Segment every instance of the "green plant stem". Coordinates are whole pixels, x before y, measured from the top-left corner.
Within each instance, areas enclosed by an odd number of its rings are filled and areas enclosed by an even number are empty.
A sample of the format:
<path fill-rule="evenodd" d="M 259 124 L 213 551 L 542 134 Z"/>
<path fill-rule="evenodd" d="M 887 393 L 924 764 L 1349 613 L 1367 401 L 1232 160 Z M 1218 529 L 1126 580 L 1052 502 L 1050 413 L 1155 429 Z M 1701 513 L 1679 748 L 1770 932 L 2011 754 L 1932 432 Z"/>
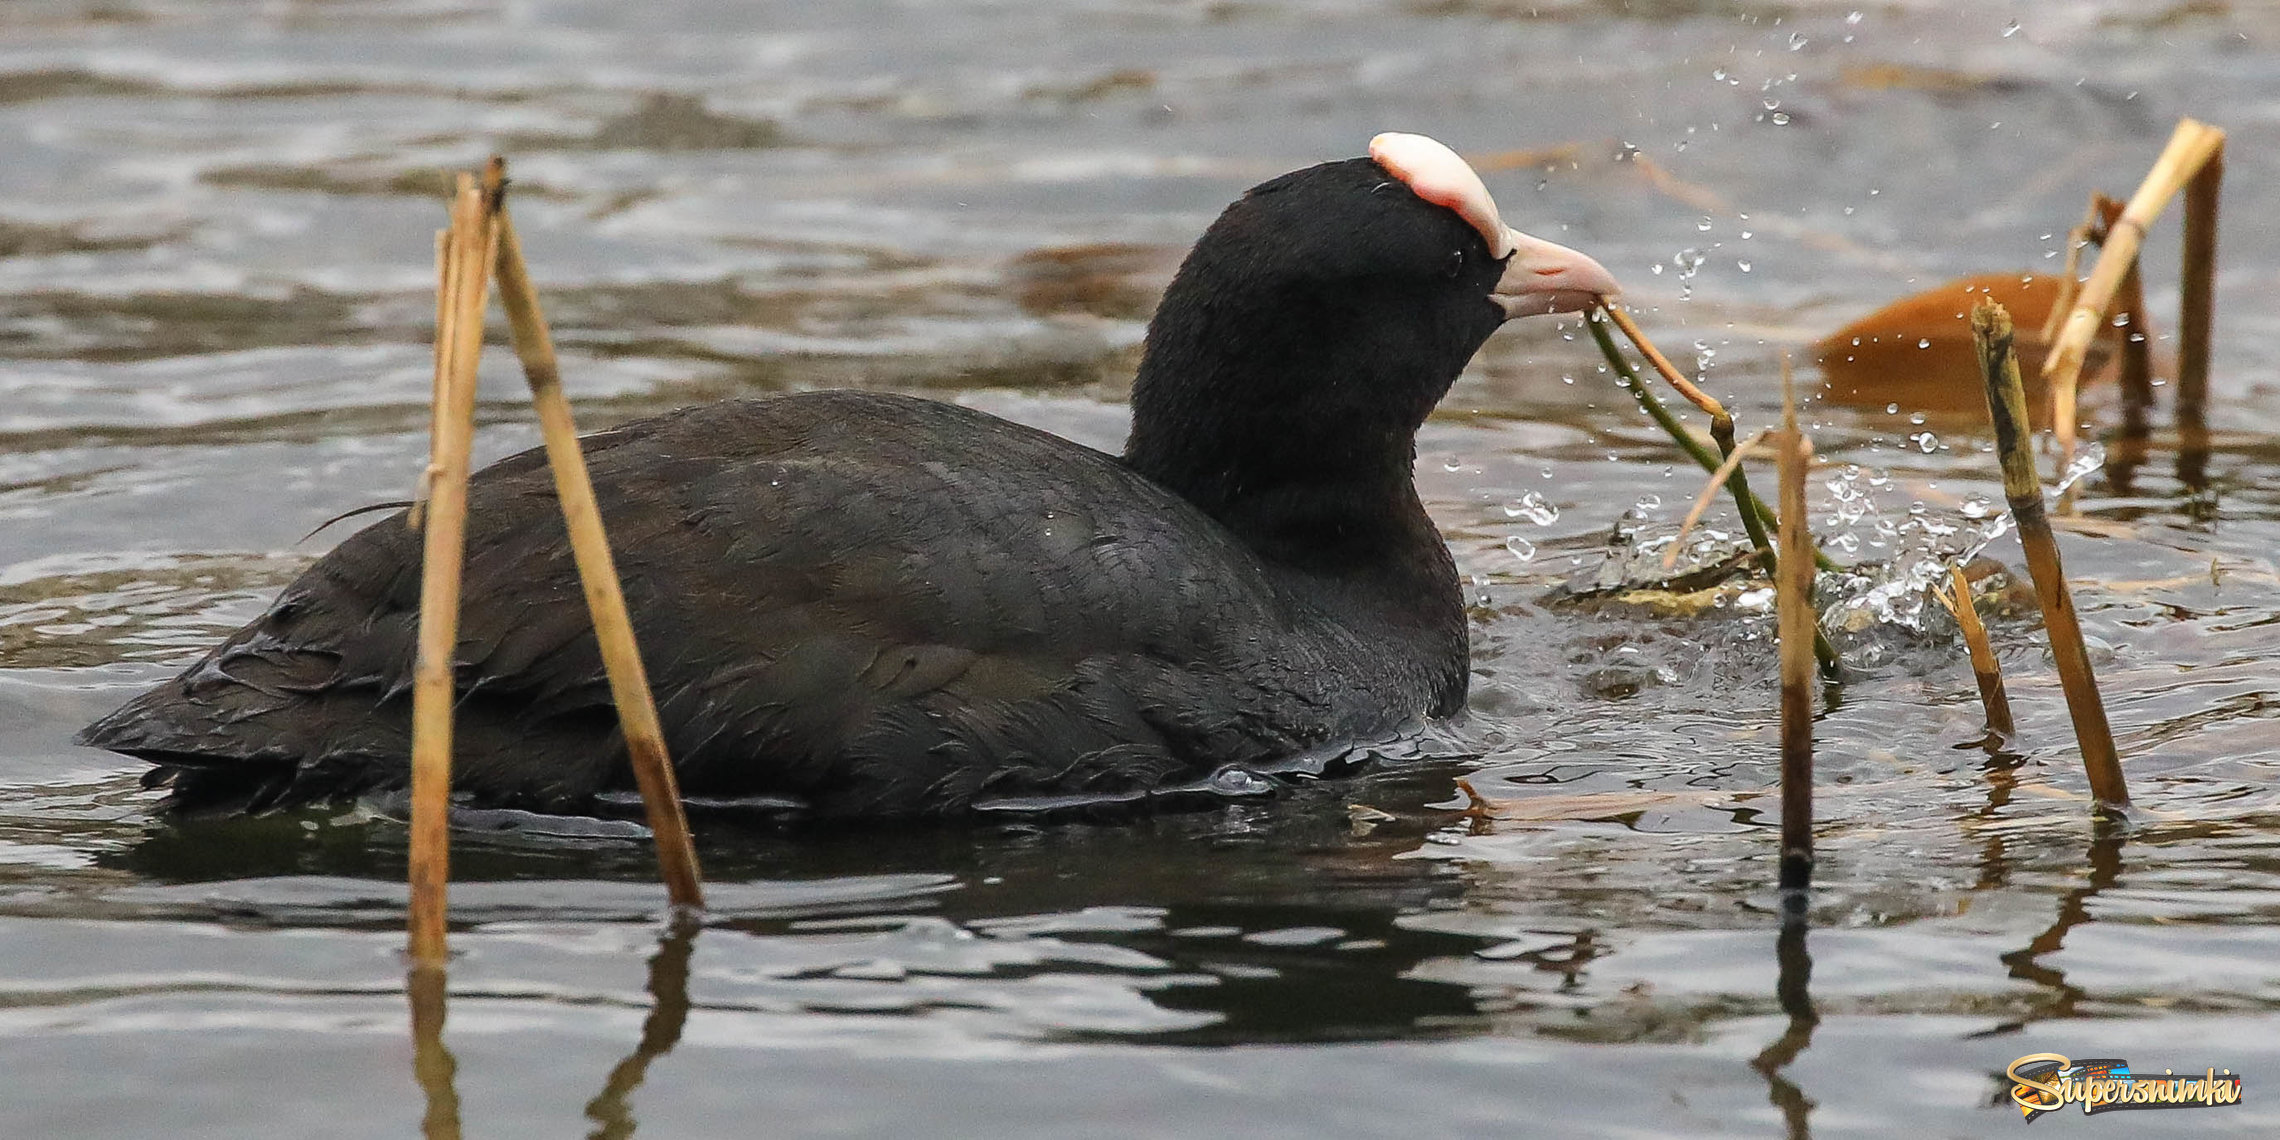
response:
<path fill-rule="evenodd" d="M 1685 428 L 1655 394 L 1648 389 L 1640 375 L 1622 355 L 1609 333 L 1610 320 L 1588 313 L 1584 322 L 1607 360 L 1640 406 L 1706 472 L 1715 473 L 1724 461 Z M 1778 517 L 1750 492 L 1744 472 L 1737 466 L 1726 482 L 1762 569 L 1772 576 L 1777 570 L 1777 560 L 1768 536 L 1768 529 L 1778 529 Z M 1824 633 L 1816 623 L 1814 649 L 1822 673 L 1834 676 L 1839 668 L 1839 657 Z M 1730 455 L 1735 444 L 1733 425 L 1730 416 L 1714 421 L 1713 432 L 1722 453 Z M 1822 570 L 1839 571 L 1840 567 L 1809 542 L 1816 565 Z"/>

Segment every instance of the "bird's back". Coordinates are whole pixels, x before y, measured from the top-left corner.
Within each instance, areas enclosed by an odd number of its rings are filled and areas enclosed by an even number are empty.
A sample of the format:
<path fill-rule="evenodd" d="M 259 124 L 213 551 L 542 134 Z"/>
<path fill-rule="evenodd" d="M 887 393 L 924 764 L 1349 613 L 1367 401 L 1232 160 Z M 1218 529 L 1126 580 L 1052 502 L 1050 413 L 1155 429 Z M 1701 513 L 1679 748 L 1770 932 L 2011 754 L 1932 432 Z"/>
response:
<path fill-rule="evenodd" d="M 704 405 L 598 434 L 584 444 L 683 790 L 695 795 L 792 797 L 827 815 L 938 814 L 1033 797 L 1117 797 L 1389 728 L 1449 702 L 1445 647 L 1408 645 L 1266 564 L 1213 520 L 1112 457 L 982 413 L 916 398 L 840 392 Z M 352 536 L 285 590 L 269 610 L 184 673 L 88 728 L 81 740 L 160 763 L 184 808 L 254 809 L 404 784 L 420 566 L 419 536 L 395 516 Z M 482 802 L 574 811 L 631 781 L 544 455 L 532 450 L 480 472 L 472 488 L 460 642 L 455 786 Z"/>

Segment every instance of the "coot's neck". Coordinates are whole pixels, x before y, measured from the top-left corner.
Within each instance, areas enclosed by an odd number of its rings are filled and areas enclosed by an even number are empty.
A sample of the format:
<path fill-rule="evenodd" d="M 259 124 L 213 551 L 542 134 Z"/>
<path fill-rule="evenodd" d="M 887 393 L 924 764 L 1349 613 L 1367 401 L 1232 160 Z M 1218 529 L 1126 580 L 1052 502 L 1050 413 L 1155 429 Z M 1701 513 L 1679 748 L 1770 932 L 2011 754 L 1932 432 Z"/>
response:
<path fill-rule="evenodd" d="M 1126 463 L 1217 519 L 1268 562 L 1329 574 L 1365 572 L 1388 562 L 1401 563 L 1422 546 L 1440 550 L 1440 539 L 1417 496 L 1413 482 L 1414 432 L 1387 425 L 1355 424 L 1345 431 L 1310 430 L 1294 416 L 1230 414 L 1201 421 L 1155 422 L 1138 403 L 1125 454 Z"/>
<path fill-rule="evenodd" d="M 1391 576 L 1454 598 L 1456 584 L 1445 547 L 1416 495 L 1412 473 L 1416 432 L 1476 345 L 1449 352 L 1382 351 L 1402 338 L 1359 335 L 1385 305 L 1367 296 L 1278 297 L 1247 312 L 1221 298 L 1201 304 L 1176 285 L 1154 320 L 1133 393 L 1133 424 L 1124 455 L 1128 464 L 1218 519 L 1268 562 L 1313 573 L 1366 578 Z"/>

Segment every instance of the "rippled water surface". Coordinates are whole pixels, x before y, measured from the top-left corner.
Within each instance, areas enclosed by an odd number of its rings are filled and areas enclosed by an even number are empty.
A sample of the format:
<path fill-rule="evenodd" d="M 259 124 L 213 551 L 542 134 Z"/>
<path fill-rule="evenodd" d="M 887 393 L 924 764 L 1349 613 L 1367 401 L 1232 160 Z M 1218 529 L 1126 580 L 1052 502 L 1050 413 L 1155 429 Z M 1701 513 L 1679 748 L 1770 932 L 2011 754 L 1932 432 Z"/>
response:
<path fill-rule="evenodd" d="M 2280 1132 L 2280 579 L 2280 179 L 2280 14 L 2261 2 L 1535 0 L 790 4 L 733 0 L 15 0 L 0 7 L 0 853 L 0 1134 L 12 1136 L 407 1136 L 456 1112 L 470 1135 L 1435 1136 L 1997 1135 L 2021 1127 L 1999 1074 L 2030 1051 L 2246 1073 L 2245 1106 L 2041 1125 L 2125 1136 Z M 408 493 L 422 460 L 439 172 L 504 149 L 518 180 L 517 212 L 587 427 L 722 396 L 848 385 L 925 392 L 1114 448 L 1142 323 L 1180 250 L 1242 187 L 1398 128 L 1434 133 L 1475 157 L 1513 224 L 1593 251 L 1627 282 L 1649 328 L 1753 427 L 1775 415 L 1777 358 L 1890 299 L 1972 271 L 2052 272 L 2089 187 L 2127 193 L 2182 114 L 2230 129 L 2211 449 L 2201 476 L 2163 433 L 2133 481 L 2084 477 L 2060 533 L 2141 811 L 2134 829 L 2098 832 L 2031 609 L 1994 620 L 2022 727 L 2015 749 L 1983 750 L 1974 686 L 1948 621 L 1918 590 L 1937 560 L 1973 550 L 2016 567 L 1985 442 L 1969 424 L 1815 405 L 1814 521 L 1832 552 L 1867 569 L 1823 582 L 1851 680 L 1823 693 L 1819 869 L 1808 934 L 1777 940 L 1773 880 L 1774 686 L 1766 598 L 1748 582 L 1689 599 L 1585 596 L 1667 542 L 1700 482 L 1614 385 L 1575 326 L 1523 321 L 1492 341 L 1420 441 L 1419 480 L 1475 592 L 1473 716 L 1458 734 L 1481 760 L 1410 760 L 1221 809 L 1138 820 L 827 834 L 708 824 L 701 837 L 716 910 L 697 933 L 669 934 L 640 840 L 460 834 L 445 1063 L 413 1048 L 401 946 L 403 828 L 371 813 L 327 811 L 224 824 L 160 824 L 129 760 L 67 745 L 68 734 L 243 620 L 347 528 L 302 537 L 337 512 Z M 486 366 L 484 456 L 535 441 L 505 353 Z M 2174 214 L 2153 231 L 2147 282 L 2163 351 L 2177 296 Z M 1465 815 L 1460 778 L 1499 804 L 1494 819 Z"/>

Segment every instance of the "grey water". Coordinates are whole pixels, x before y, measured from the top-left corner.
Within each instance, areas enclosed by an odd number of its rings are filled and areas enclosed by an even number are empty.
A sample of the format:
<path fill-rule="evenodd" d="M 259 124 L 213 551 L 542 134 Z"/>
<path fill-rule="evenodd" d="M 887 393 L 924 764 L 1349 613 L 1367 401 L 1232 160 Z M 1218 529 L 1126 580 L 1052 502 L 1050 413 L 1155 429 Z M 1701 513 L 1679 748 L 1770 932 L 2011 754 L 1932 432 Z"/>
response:
<path fill-rule="evenodd" d="M 0 1136 L 409 1136 L 456 1121 L 466 1136 L 1985 1136 L 2021 1127 L 2002 1070 L 2034 1051 L 2245 1074 L 2240 1106 L 2040 1125 L 2132 1135 L 2269 1135 L 2280 1128 L 2280 446 L 2280 11 L 2265 3 L 2119 0 L 1269 0 L 784 3 L 756 0 L 10 0 L 0 11 Z M 1590 590 L 1649 578 L 1701 479 L 1630 403 L 1575 323 L 1520 322 L 1492 340 L 1420 440 L 1419 483 L 1470 581 L 1476 668 L 1462 759 L 1413 757 L 1197 812 L 835 834 L 710 819 L 699 826 L 714 908 L 698 931 L 672 931 L 639 837 L 473 829 L 457 835 L 444 1076 L 414 1041 L 401 950 L 403 827 L 366 808 L 184 826 L 155 817 L 134 761 L 69 745 L 70 733 L 248 618 L 349 526 L 303 535 L 340 511 L 409 494 L 425 456 L 433 247 L 446 171 L 506 153 L 519 221 L 584 427 L 714 398 L 853 385 L 950 398 L 1112 448 L 1145 317 L 1183 247 L 1243 187 L 1402 129 L 1435 134 L 1475 159 L 1512 225 L 1590 251 L 1623 278 L 1648 330 L 1752 429 L 1777 416 L 1779 358 L 1884 302 L 1970 272 L 2054 273 L 2088 190 L 2130 191 L 2182 114 L 2229 129 L 2210 451 L 2185 465 L 2165 433 L 2132 479 L 2084 475 L 2059 531 L 2140 811 L 2129 829 L 2098 830 L 2031 607 L 1992 622 L 2022 724 L 2015 743 L 1984 749 L 1975 686 L 1951 626 L 1921 590 L 1941 561 L 1972 552 L 2018 567 L 1983 431 L 1894 411 L 1813 405 L 1815 529 L 1850 571 L 1822 583 L 1851 675 L 1821 695 L 1819 870 L 1805 934 L 1777 935 L 1774 665 L 1767 593 L 1747 580 L 1691 597 Z M 495 347 L 484 370 L 482 458 L 536 442 L 509 356 Z M 2174 349 L 2176 210 L 2147 242 L 2157 355 Z M 1695 553 L 1737 540 L 1722 504 Z M 1460 779 L 1498 807 L 1470 815 Z"/>

